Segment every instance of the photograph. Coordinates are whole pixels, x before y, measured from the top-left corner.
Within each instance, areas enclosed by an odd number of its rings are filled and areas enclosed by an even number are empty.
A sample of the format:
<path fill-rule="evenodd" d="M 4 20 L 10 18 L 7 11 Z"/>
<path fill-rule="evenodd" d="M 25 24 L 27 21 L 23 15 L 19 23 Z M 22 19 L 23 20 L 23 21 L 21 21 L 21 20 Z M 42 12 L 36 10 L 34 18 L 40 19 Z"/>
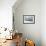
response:
<path fill-rule="evenodd" d="M 46 46 L 46 0 L 0 0 L 0 46 Z"/>
<path fill-rule="evenodd" d="M 26 24 L 35 24 L 35 15 L 23 15 L 23 23 Z"/>

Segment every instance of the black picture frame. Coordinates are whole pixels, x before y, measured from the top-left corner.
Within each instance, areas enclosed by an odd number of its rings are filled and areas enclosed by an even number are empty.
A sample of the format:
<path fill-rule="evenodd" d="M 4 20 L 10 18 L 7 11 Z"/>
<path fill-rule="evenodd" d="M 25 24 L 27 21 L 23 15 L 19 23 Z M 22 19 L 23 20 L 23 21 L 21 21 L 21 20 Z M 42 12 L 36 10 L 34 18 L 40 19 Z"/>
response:
<path fill-rule="evenodd" d="M 35 24 L 35 15 L 23 15 L 23 24 Z"/>

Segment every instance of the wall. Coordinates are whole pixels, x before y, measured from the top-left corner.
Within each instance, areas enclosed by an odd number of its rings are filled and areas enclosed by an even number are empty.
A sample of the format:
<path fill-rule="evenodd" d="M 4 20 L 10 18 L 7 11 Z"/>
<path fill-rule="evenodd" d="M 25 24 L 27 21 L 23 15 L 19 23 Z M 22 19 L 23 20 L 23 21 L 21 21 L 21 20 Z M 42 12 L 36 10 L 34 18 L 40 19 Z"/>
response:
<path fill-rule="evenodd" d="M 22 32 L 23 33 L 23 37 L 26 38 L 31 39 L 35 41 L 36 46 L 41 46 L 41 13 L 40 15 L 41 11 L 41 1 L 39 0 L 23 0 L 23 1 L 17 8 L 15 7 L 16 8 L 12 10 L 14 10 L 14 16 L 15 22 L 14 21 L 15 24 L 15 28 L 19 31 L 17 32 Z M 23 15 L 35 15 L 35 24 L 23 24 Z M 17 5 L 13 5 L 15 6 Z"/>
<path fill-rule="evenodd" d="M 41 34 L 42 46 L 46 46 L 46 0 L 42 0 L 41 3 Z"/>
<path fill-rule="evenodd" d="M 13 4 L 17 1 L 15 0 L 0 0 L 0 27 L 6 27 L 10 29 L 12 28 L 12 8 Z"/>

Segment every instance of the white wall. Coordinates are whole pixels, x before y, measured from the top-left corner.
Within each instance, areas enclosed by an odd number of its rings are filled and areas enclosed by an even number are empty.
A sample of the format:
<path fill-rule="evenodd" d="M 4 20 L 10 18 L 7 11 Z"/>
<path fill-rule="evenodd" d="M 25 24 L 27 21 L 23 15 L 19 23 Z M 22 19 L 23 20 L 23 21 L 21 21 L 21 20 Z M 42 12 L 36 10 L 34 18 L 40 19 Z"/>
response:
<path fill-rule="evenodd" d="M 42 46 L 46 46 L 46 0 L 42 0 L 41 3 L 41 37 L 42 39 L 41 38 L 42 42 Z"/>
<path fill-rule="evenodd" d="M 12 28 L 12 8 L 13 4 L 17 1 L 15 0 L 0 0 L 0 27 L 6 27 L 10 29 Z"/>
<path fill-rule="evenodd" d="M 26 38 L 31 39 L 35 41 L 36 46 L 41 46 L 41 13 L 40 15 L 41 11 L 41 1 L 39 0 L 23 0 L 23 2 L 21 3 L 22 4 L 17 7 L 18 8 L 14 7 L 17 9 L 13 9 L 16 11 L 14 11 L 15 21 L 15 28 L 19 31 L 17 32 L 22 32 L 23 33 L 25 38 L 28 37 Z M 35 24 L 23 24 L 23 15 L 35 15 Z M 14 4 L 14 6 L 15 6 L 15 5 Z"/>

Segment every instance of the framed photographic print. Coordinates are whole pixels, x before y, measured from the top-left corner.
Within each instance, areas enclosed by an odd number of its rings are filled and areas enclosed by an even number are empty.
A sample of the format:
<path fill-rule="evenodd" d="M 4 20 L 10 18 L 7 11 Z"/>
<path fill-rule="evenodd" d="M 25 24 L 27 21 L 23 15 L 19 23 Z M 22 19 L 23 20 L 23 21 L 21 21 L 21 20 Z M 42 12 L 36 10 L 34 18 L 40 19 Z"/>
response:
<path fill-rule="evenodd" d="M 23 15 L 23 24 L 35 24 L 35 15 Z"/>

